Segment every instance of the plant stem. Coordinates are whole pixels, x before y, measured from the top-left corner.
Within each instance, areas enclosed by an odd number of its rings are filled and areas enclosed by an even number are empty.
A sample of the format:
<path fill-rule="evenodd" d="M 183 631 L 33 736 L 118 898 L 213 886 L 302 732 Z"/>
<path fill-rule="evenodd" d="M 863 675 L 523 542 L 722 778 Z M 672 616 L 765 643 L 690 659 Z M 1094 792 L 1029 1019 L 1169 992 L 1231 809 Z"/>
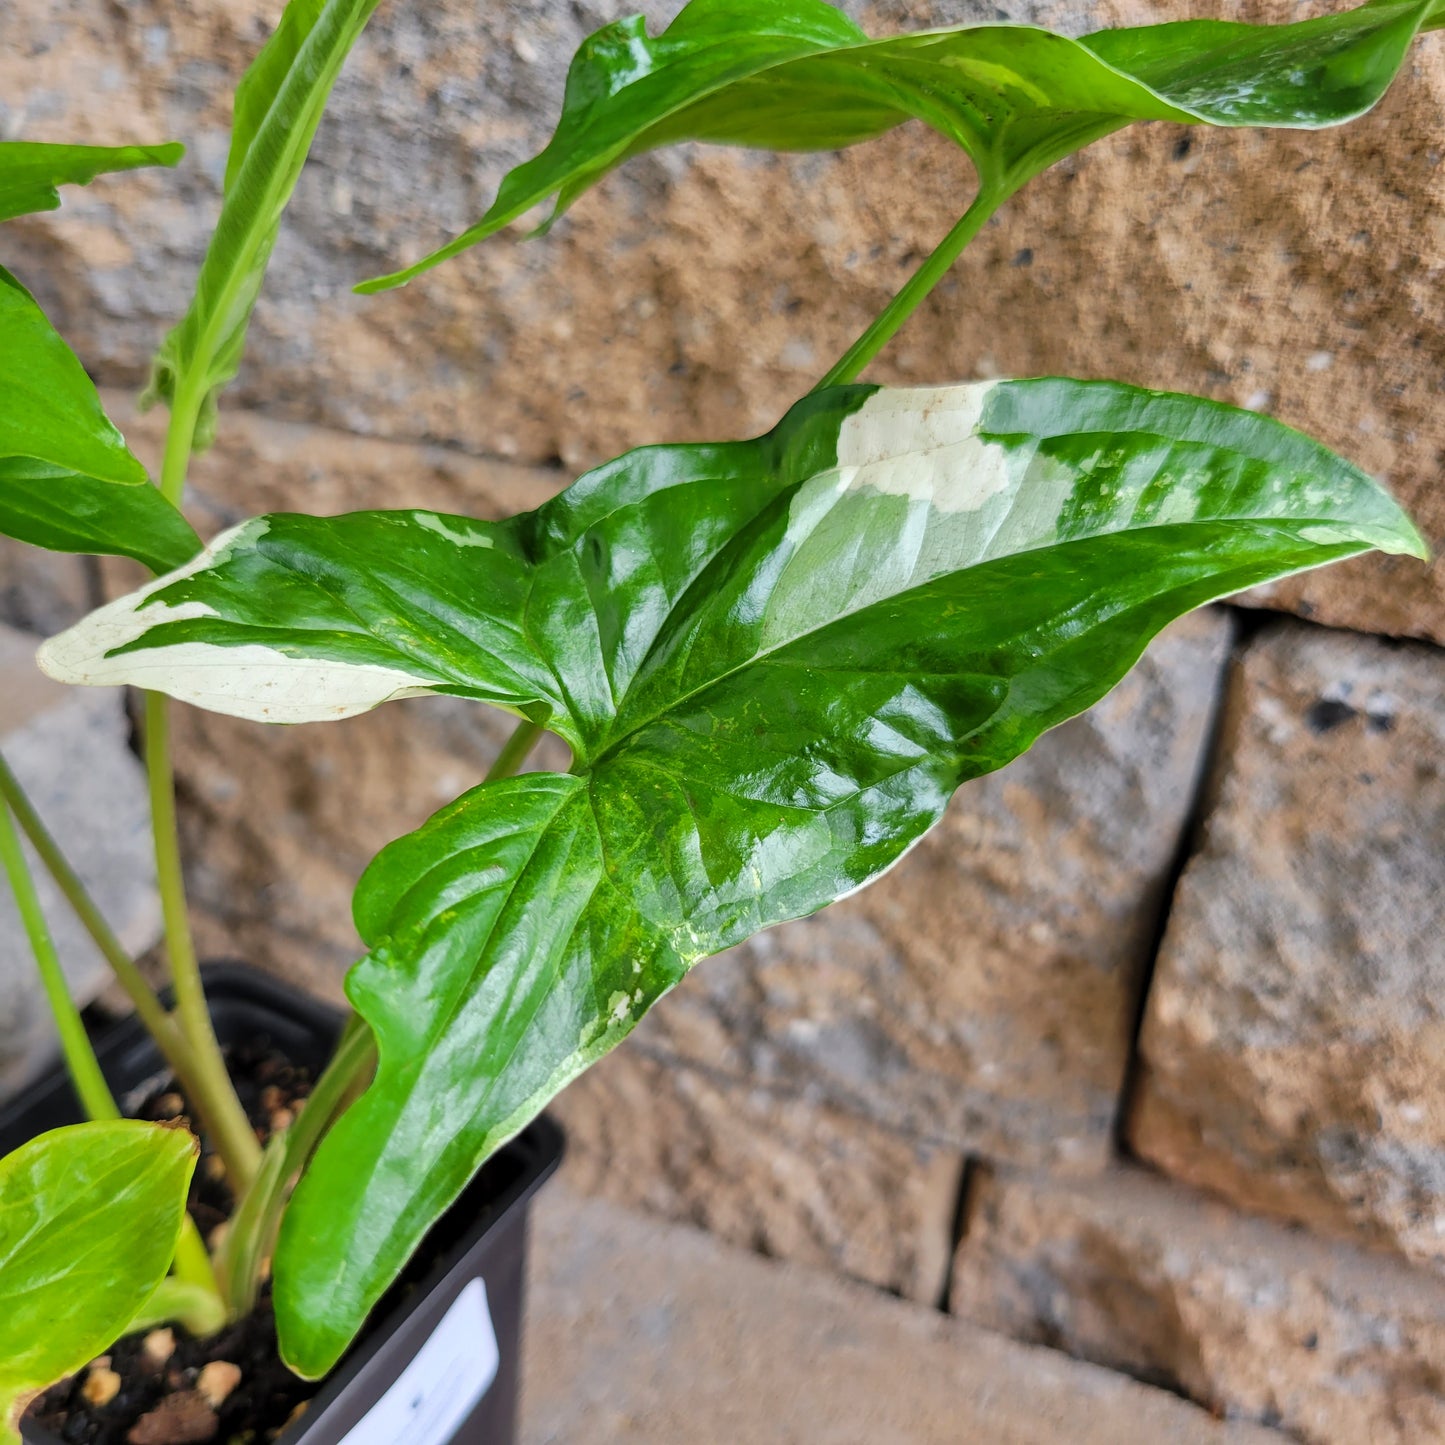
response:
<path fill-rule="evenodd" d="M 221 1259 L 233 1307 L 243 1314 L 253 1307 L 259 1287 L 261 1262 L 271 1256 L 288 1194 L 325 1134 L 374 1071 L 377 1049 L 370 1029 L 358 1015 L 351 1014 L 336 1051 L 285 1136 L 283 1157 L 272 1154 L 279 1141 L 273 1138 L 256 1187 L 232 1219 Z"/>
<path fill-rule="evenodd" d="M 120 1119 L 121 1113 L 103 1073 L 63 973 L 23 849 L 8 796 L 0 802 L 0 860 L 9 881 L 35 960 L 52 1016 L 55 1021 L 66 1066 L 87 1118 L 94 1120 Z M 208 1290 L 221 1308 L 215 1275 L 194 1222 L 187 1213 L 184 1219 L 174 1266 L 179 1278 L 195 1289 Z M 4 774 L 15 782 L 7 767 Z"/>
<path fill-rule="evenodd" d="M 484 781 L 489 782 L 516 775 L 545 729 L 541 725 L 524 718 L 520 720 L 511 736 L 504 745 L 485 777 Z"/>
<path fill-rule="evenodd" d="M 5 760 L 0 756 L 0 797 L 8 804 L 20 828 L 105 959 L 145 1025 L 182 1081 L 185 1085 L 193 1068 L 189 1046 L 87 891 Z"/>
<path fill-rule="evenodd" d="M 180 1028 L 193 1055 L 192 1101 L 226 1167 L 238 1200 L 244 1196 L 260 1168 L 261 1150 L 232 1086 L 210 1021 L 189 921 L 176 820 L 174 776 L 169 743 L 168 700 L 161 694 L 144 692 L 144 740 L 155 849 L 170 970 Z M 179 508 L 204 392 L 198 393 L 183 378 L 173 396 L 163 454 L 160 484 L 162 495 Z"/>
<path fill-rule="evenodd" d="M 181 503 L 200 410 L 204 396 L 196 396 L 183 379 L 177 387 L 171 404 L 162 460 L 160 488 L 163 497 L 179 509 Z"/>
<path fill-rule="evenodd" d="M 354 1096 L 356 1085 L 365 1083 L 376 1064 L 377 1052 L 371 1028 L 354 1012 L 348 1020 L 336 1051 L 314 1086 L 288 1136 L 288 1173 L 294 1176 L 309 1160 L 325 1131 Z"/>
<path fill-rule="evenodd" d="M 995 183 L 983 185 L 965 213 L 886 307 L 812 390 L 853 382 L 943 277 L 965 248 L 1016 187 Z"/>
<path fill-rule="evenodd" d="M 68 1072 L 87 1116 L 94 1120 L 119 1119 L 121 1115 L 98 1063 L 79 1012 L 71 996 L 43 911 L 11 810 L 6 802 L 0 802 L 0 862 L 5 869 L 57 1029 Z"/>
<path fill-rule="evenodd" d="M 194 1337 L 205 1338 L 218 1332 L 228 1320 L 224 1302 L 216 1291 L 186 1280 L 178 1275 L 164 1280 L 139 1313 L 127 1327 L 126 1334 L 148 1329 L 174 1321 L 182 1324 Z"/>
<path fill-rule="evenodd" d="M 187 1212 L 184 1217 L 172 1267 L 174 1279 L 196 1290 L 204 1291 L 215 1303 L 212 1313 L 219 1309 L 220 1318 L 212 1329 L 198 1330 L 193 1321 L 181 1316 L 182 1322 L 196 1334 L 207 1334 L 219 1329 L 226 1316 L 226 1298 L 205 1243 L 192 1216 Z"/>
<path fill-rule="evenodd" d="M 204 1092 L 192 1050 L 174 1020 L 145 981 L 38 814 L 9 765 L 0 756 L 0 799 L 9 807 L 24 834 L 99 949 L 188 1096 L 195 1100 Z M 220 1294 L 205 1245 L 188 1215 L 177 1249 L 176 1270 L 178 1278 Z"/>
<path fill-rule="evenodd" d="M 148 691 L 144 696 L 144 741 L 158 878 L 177 1017 L 193 1056 L 192 1101 L 224 1163 L 238 1198 L 250 1185 L 260 1165 L 261 1149 L 231 1084 L 210 1019 L 189 924 L 182 871 L 169 745 L 168 698 Z"/>

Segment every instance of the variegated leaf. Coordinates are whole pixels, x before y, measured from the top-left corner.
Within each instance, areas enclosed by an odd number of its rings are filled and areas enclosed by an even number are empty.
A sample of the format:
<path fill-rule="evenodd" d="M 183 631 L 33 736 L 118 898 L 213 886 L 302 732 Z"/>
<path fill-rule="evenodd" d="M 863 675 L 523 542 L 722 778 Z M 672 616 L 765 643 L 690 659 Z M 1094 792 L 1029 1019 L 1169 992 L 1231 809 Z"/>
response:
<path fill-rule="evenodd" d="M 493 234 L 550 197 L 561 211 L 616 166 L 639 153 L 686 140 L 790 151 L 833 150 L 873 138 L 909 120 L 921 120 L 967 151 L 995 203 L 1068 154 L 1134 121 L 1159 120 L 1225 126 L 1326 127 L 1352 119 L 1375 104 L 1394 77 L 1418 31 L 1445 23 L 1445 0 L 1376 0 L 1349 10 L 1281 26 L 1201 19 L 1098 32 L 1075 40 L 1026 25 L 981 24 L 915 32 L 874 40 L 824 0 L 693 0 L 661 35 L 650 36 L 641 15 L 617 20 L 587 39 L 573 60 L 557 130 L 543 152 L 505 176 L 493 205 L 474 226 L 412 266 L 357 287 L 368 292 L 398 285 Z"/>
<path fill-rule="evenodd" d="M 1392 500 L 1359 470 L 1275 421 L 1201 400 L 1106 384 L 1044 379 L 902 392 L 856 386 L 815 394 L 755 442 L 643 448 L 588 474 L 540 510 L 499 524 L 422 512 L 263 517 L 228 533 L 185 569 L 99 611 L 42 649 L 44 668 L 66 682 L 132 682 L 244 717 L 296 722 L 351 715 L 391 698 L 429 691 L 489 702 L 552 727 L 575 751 L 571 774 L 536 774 L 476 788 L 377 857 L 357 889 L 356 922 L 372 952 L 351 972 L 347 990 L 380 1044 L 377 1080 L 326 1140 L 291 1205 L 277 1258 L 276 1303 L 287 1361 L 310 1376 L 329 1369 L 425 1230 L 483 1161 L 565 1083 L 615 1044 L 695 962 L 770 924 L 807 914 L 879 875 L 938 819 L 955 787 L 1018 756 L 1041 732 L 1097 701 L 1172 617 L 1219 595 L 1372 548 L 1421 555 L 1420 538 Z"/>

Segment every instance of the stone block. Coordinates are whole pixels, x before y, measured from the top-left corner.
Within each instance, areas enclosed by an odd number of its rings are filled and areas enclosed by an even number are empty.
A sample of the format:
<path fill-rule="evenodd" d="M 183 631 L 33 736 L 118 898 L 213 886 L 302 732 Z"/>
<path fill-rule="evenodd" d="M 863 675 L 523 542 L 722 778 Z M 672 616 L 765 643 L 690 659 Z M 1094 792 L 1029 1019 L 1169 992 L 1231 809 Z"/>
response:
<path fill-rule="evenodd" d="M 579 467 L 645 441 L 736 436 L 765 428 L 839 356 L 959 215 L 973 180 L 960 152 L 916 125 L 847 153 L 791 158 L 691 147 L 628 163 L 539 242 L 505 235 L 387 296 L 355 297 L 350 284 L 418 256 L 479 217 L 503 174 L 546 142 L 575 44 L 616 9 L 603 1 L 513 0 L 486 7 L 444 0 L 425 7 L 382 7 L 350 58 L 283 227 L 231 403 L 378 436 L 452 441 L 472 451 Z M 1256 134 L 1143 126 L 1107 139 L 1034 183 L 1005 209 L 869 374 L 880 381 L 929 382 L 996 374 L 1104 375 L 1211 395 L 1277 413 L 1390 479 L 1436 541 L 1445 536 L 1445 495 L 1435 482 L 1445 431 L 1437 395 L 1445 169 L 1438 164 L 1445 82 L 1439 39 L 1427 38 L 1379 110 L 1341 131 Z M 138 386 L 163 331 L 181 316 L 220 199 L 231 91 L 279 8 L 144 0 L 110 9 L 79 0 L 22 0 L 9 16 L 0 73 L 3 133 L 38 140 L 185 139 L 192 149 L 181 171 L 130 174 L 68 192 L 64 210 L 7 227 L 8 264 L 36 291 L 97 376 Z M 1339 625 L 1445 639 L 1445 567 L 1373 558 L 1281 583 L 1267 601 Z M 1007 3 L 849 4 L 874 29 L 1005 18 L 1081 27 L 1179 19 L 1179 0 L 1013 0 Z M 1300 13 L 1286 0 L 1195 0 L 1189 14 L 1281 21 Z M 655 0 L 644 7 L 657 24 L 678 7 Z"/>
<path fill-rule="evenodd" d="M 1128 1134 L 1135 1149 L 1166 1172 L 1254 1209 L 1276 1212 L 1324 1230 L 1389 1244 L 1414 1258 L 1445 1266 L 1445 756 L 1445 654 L 1419 645 L 1398 645 L 1291 624 L 1274 624 L 1250 644 L 1230 688 L 1218 772 L 1198 851 L 1189 863 L 1174 899 L 1142 1030 L 1140 1076 Z"/>
<path fill-rule="evenodd" d="M 1091 1180 L 1065 1180 L 1009 1171 L 981 1172 L 973 1188 L 950 1291 L 951 1309 L 978 1324 L 1167 1386 L 1226 1416 L 1273 1423 L 1309 1445 L 1410 1445 L 1445 1437 L 1445 1283 L 1396 1259 L 1315 1238 L 1270 1221 L 1243 1216 L 1218 1202 L 1127 1166 Z"/>
<path fill-rule="evenodd" d="M 751 1257 L 696 1231 L 635 1215 L 600 1200 L 579 1199 L 559 1184 L 539 1195 L 530 1255 L 520 1437 L 522 1445 L 717 1445 L 962 1445 L 1283 1445 L 1286 1437 L 1247 1424 L 1223 1422 L 1173 1396 L 1046 1350 L 1023 1346 L 946 1316 L 791 1264 Z"/>
<path fill-rule="evenodd" d="M 130 727 L 119 690 L 68 689 L 45 679 L 33 662 L 37 637 L 0 626 L 0 751 L 122 942 L 135 954 L 153 945 L 160 933 L 160 920 L 144 773 L 129 745 Z M 50 1057 L 57 1043 L 27 939 L 6 880 L 0 874 L 0 994 L 6 1001 L 0 1017 L 0 1094 L 18 1086 Z M 31 868 L 57 951 L 76 999 L 83 1004 L 97 998 L 110 979 L 110 969 L 27 844 Z"/>
<path fill-rule="evenodd" d="M 726 955 L 705 961 L 654 1011 L 651 1037 L 675 1056 L 788 1092 L 813 1091 L 847 1112 L 949 1148 L 1087 1169 L 1104 1165 L 1165 889 L 1193 800 L 1231 632 L 1225 614 L 1208 610 L 1183 619 L 1158 640 L 1124 682 L 1091 712 L 1053 731 L 1010 767 L 961 788 L 941 825 L 880 882 L 817 916 L 769 931 Z"/>
<path fill-rule="evenodd" d="M 958 1154 L 913 1143 L 813 1100 L 725 1080 L 649 1053 L 635 1037 L 572 1084 L 551 1107 L 569 1133 L 564 1175 L 571 1188 L 704 1228 L 721 1238 L 768 1255 L 844 1274 L 930 1305 L 943 1296 L 963 1163 Z"/>
<path fill-rule="evenodd" d="M 89 560 L 72 554 L 53 553 L 0 536 L 0 623 L 22 632 L 48 636 L 73 624 L 90 610 L 95 600 L 92 594 L 94 570 Z"/>

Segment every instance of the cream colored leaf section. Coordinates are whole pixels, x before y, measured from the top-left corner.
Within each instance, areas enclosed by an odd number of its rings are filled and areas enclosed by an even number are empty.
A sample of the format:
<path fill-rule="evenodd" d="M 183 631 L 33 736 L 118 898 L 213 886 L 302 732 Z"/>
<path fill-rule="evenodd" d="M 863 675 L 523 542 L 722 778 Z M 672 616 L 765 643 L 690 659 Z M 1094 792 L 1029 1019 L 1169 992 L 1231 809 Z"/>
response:
<path fill-rule="evenodd" d="M 253 721 L 291 724 L 336 720 L 365 712 L 385 702 L 434 692 L 432 681 L 395 668 L 335 660 L 294 658 L 277 649 L 255 644 L 228 646 L 189 642 L 114 655 L 162 624 L 216 615 L 201 603 L 144 605 L 152 594 L 216 564 L 232 546 L 253 543 L 266 529 L 265 519 L 255 519 L 221 534 L 186 566 L 88 615 L 73 627 L 42 644 L 36 656 L 42 671 L 60 682 L 87 686 L 130 685 L 153 690 L 213 711 Z"/>
<path fill-rule="evenodd" d="M 976 432 L 988 396 L 998 383 L 985 382 L 939 387 L 879 390 L 841 423 L 837 447 L 837 467 L 847 486 L 923 500 L 942 513 L 976 513 L 993 497 L 1008 489 L 1013 481 L 1007 449 L 981 439 Z"/>

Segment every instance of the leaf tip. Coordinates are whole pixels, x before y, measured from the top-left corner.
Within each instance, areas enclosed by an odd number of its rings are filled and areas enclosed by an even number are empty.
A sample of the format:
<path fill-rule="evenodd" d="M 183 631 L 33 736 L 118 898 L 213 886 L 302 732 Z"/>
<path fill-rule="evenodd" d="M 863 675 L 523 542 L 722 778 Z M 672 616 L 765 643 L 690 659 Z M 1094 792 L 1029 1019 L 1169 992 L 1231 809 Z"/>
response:
<path fill-rule="evenodd" d="M 353 285 L 352 290 L 353 294 L 364 295 L 376 294 L 403 286 L 410 278 L 406 272 L 397 272 L 364 280 Z"/>
<path fill-rule="evenodd" d="M 200 1155 L 200 1142 L 183 1118 L 176 1118 L 157 1121 L 156 1126 L 185 1140 L 185 1153 L 193 1160 Z"/>

